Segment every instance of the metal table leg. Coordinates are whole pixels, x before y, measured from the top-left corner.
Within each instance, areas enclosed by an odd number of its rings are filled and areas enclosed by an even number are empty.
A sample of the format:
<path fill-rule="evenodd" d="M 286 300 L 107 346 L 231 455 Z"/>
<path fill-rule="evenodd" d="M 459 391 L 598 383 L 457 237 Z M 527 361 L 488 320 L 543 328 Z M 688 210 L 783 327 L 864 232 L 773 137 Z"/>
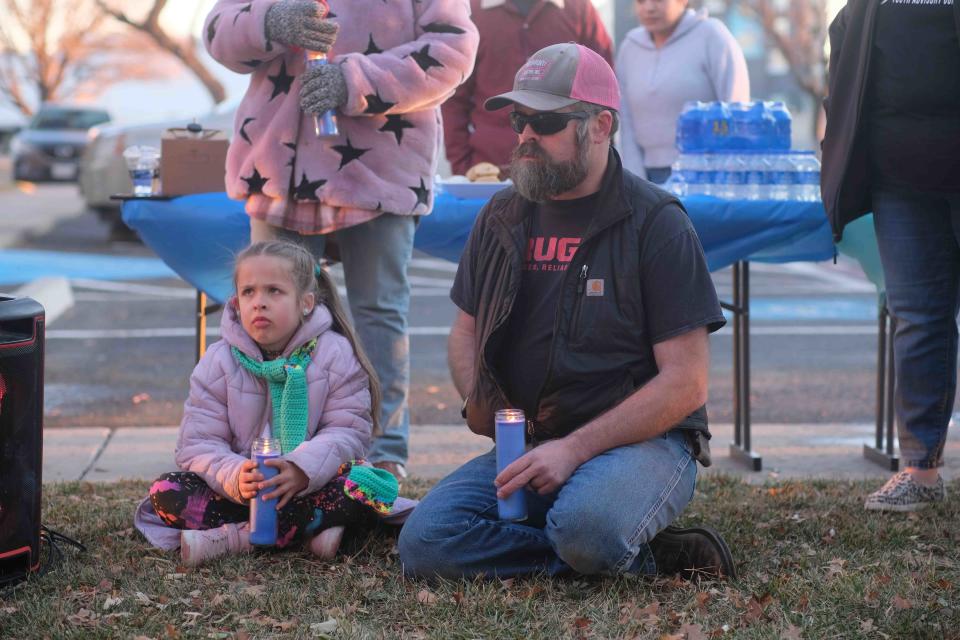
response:
<path fill-rule="evenodd" d="M 899 458 L 894 452 L 894 400 L 895 372 L 893 350 L 894 323 L 885 304 L 881 304 L 878 314 L 878 352 L 875 447 L 864 443 L 863 454 L 865 458 L 892 471 L 899 470 Z"/>
<path fill-rule="evenodd" d="M 195 347 L 196 359 L 198 362 L 204 354 L 207 348 L 207 315 L 218 311 L 222 309 L 223 305 L 218 303 L 208 304 L 209 298 L 204 292 L 197 290 L 195 318 Z"/>
<path fill-rule="evenodd" d="M 745 464 L 753 471 L 760 471 L 762 467 L 762 457 L 751 450 L 750 371 L 750 359 L 749 276 L 749 261 L 738 261 L 733 266 L 733 302 L 723 307 L 733 312 L 733 384 L 734 406 L 734 442 L 730 446 L 731 457 Z"/>

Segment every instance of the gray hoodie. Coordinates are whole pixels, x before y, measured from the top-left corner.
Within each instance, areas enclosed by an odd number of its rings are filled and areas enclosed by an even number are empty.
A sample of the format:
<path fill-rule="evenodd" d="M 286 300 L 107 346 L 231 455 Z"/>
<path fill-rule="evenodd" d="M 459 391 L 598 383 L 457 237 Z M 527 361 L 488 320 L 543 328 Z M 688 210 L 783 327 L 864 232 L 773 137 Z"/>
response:
<path fill-rule="evenodd" d="M 719 20 L 708 17 L 706 11 L 697 12 L 687 9 L 676 29 L 663 46 L 658 50 L 645 28 L 639 27 L 628 32 L 617 54 L 616 69 L 622 95 L 620 148 L 625 168 L 642 177 L 646 177 L 645 167 L 667 167 L 673 163 L 677 155 L 675 144 L 676 121 L 684 102 L 695 100 L 742 102 L 750 100 L 748 71 L 742 50 L 728 29 Z"/>

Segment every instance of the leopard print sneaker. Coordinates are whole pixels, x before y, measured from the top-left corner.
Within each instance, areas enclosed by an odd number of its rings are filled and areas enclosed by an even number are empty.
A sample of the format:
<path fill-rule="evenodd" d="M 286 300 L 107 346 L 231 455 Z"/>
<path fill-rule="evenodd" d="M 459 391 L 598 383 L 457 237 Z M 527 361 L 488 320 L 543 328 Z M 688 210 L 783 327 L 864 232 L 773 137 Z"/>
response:
<path fill-rule="evenodd" d="M 915 481 L 910 473 L 901 471 L 889 479 L 879 490 L 869 495 L 865 502 L 865 509 L 870 510 L 911 512 L 924 508 L 931 503 L 943 501 L 945 497 L 945 490 L 943 478 L 939 477 L 936 486 L 925 486 Z"/>

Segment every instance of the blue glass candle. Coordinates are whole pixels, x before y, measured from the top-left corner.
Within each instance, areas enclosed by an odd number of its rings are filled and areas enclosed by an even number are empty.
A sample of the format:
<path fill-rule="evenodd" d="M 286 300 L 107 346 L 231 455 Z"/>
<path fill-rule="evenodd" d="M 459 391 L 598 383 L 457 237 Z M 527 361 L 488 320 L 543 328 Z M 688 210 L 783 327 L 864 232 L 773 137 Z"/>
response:
<path fill-rule="evenodd" d="M 498 473 L 525 453 L 525 416 L 523 411 L 518 409 L 506 409 L 495 412 L 496 461 Z M 527 507 L 525 497 L 525 489 L 521 487 L 505 499 L 498 499 L 498 509 L 500 520 L 521 521 L 527 519 Z"/>
<path fill-rule="evenodd" d="M 250 544 L 260 546 L 272 546 L 276 544 L 278 531 L 277 512 L 278 498 L 263 500 L 259 492 L 250 502 Z M 257 463 L 257 469 L 267 480 L 279 474 L 278 468 L 263 464 L 267 460 L 280 458 L 281 450 L 279 440 L 275 438 L 257 438 L 252 446 L 251 459 Z M 262 493 L 269 493 L 272 489 L 262 490 Z"/>

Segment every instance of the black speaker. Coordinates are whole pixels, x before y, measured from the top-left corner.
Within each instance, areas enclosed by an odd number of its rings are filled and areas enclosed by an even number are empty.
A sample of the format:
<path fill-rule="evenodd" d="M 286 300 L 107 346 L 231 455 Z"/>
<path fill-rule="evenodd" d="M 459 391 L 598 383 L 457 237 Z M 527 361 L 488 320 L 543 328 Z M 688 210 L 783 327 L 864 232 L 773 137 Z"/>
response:
<path fill-rule="evenodd" d="M 44 351 L 45 314 L 42 305 L 29 298 L 13 298 L 0 296 L 0 583 L 15 581 L 38 569 L 40 562 L 40 541 Z"/>

